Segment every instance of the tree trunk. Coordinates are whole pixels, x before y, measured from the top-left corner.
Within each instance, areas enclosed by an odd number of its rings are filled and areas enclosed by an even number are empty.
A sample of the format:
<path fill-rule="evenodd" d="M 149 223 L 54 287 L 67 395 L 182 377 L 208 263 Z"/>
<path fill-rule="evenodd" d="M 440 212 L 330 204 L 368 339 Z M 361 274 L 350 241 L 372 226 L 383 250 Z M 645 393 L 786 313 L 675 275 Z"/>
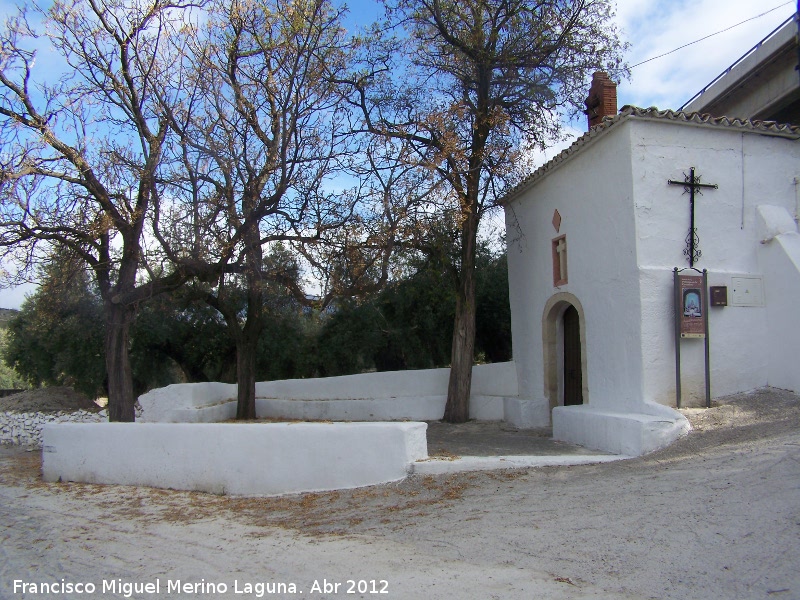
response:
<path fill-rule="evenodd" d="M 467 421 L 469 417 L 469 404 L 475 340 L 475 318 L 474 285 L 472 286 L 471 299 L 468 291 L 462 285 L 458 293 L 452 345 L 451 365 L 448 389 L 448 397 L 443 420 L 450 423 L 462 423 Z"/>
<path fill-rule="evenodd" d="M 443 420 L 450 423 L 463 423 L 469 419 L 469 405 L 476 330 L 476 306 L 475 263 L 478 217 L 471 212 L 462 225 L 461 270 L 458 284 L 456 308 L 452 342 L 450 374 L 447 400 Z"/>
<path fill-rule="evenodd" d="M 256 357 L 259 338 L 263 330 L 264 294 L 262 277 L 263 259 L 263 250 L 259 237 L 258 227 L 254 226 L 244 233 L 244 239 L 247 271 L 246 278 L 247 317 L 239 335 L 237 335 L 237 420 L 256 419 L 255 402 Z M 243 202 L 246 214 L 253 209 L 253 198 L 246 198 Z"/>
<path fill-rule="evenodd" d="M 237 346 L 237 420 L 249 420 L 256 419 L 255 400 L 256 358 L 257 339 L 249 339 L 245 336 L 241 336 Z"/>
<path fill-rule="evenodd" d="M 256 419 L 255 398 L 256 370 L 256 362 L 259 339 L 263 330 L 263 294 L 260 288 L 260 283 L 251 282 L 252 287 L 248 292 L 248 312 L 247 321 L 236 336 L 237 360 L 237 420 L 249 420 Z"/>
<path fill-rule="evenodd" d="M 109 420 L 113 422 L 135 422 L 134 404 L 136 399 L 134 395 L 132 376 L 129 357 L 129 331 L 134 315 L 134 310 L 130 307 L 116 305 L 106 300 L 105 305 L 106 327 L 105 348 L 109 398 L 107 407 Z"/>

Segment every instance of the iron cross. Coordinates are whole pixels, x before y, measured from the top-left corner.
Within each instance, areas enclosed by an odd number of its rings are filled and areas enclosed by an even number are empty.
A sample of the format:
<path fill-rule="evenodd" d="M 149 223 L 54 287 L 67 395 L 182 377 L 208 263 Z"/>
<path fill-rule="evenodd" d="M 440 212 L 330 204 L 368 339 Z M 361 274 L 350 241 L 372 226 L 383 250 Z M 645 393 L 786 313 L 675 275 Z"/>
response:
<path fill-rule="evenodd" d="M 684 181 L 668 180 L 668 184 L 684 186 L 684 193 L 689 193 L 690 197 L 690 226 L 686 241 L 686 247 L 683 254 L 689 259 L 690 268 L 699 260 L 702 254 L 699 248 L 699 239 L 695 225 L 695 192 L 702 194 L 701 189 L 706 188 L 719 189 L 717 184 L 700 183 L 700 176 L 695 176 L 695 168 L 691 166 L 689 175 L 684 173 Z"/>

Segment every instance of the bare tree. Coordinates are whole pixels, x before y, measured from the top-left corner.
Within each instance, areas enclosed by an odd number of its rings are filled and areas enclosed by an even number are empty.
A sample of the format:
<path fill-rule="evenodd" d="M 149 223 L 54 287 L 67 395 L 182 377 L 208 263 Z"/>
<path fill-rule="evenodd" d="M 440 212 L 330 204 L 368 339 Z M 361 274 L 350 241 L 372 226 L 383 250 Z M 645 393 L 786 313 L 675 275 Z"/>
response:
<path fill-rule="evenodd" d="M 255 373 L 257 344 L 264 327 L 263 305 L 266 285 L 278 283 L 290 289 L 300 303 L 324 306 L 337 296 L 380 286 L 386 279 L 391 248 L 391 225 L 387 229 L 381 204 L 377 210 L 357 189 L 342 191 L 333 178 L 347 166 L 353 151 L 336 84 L 347 64 L 348 52 L 340 23 L 341 13 L 326 0 L 236 0 L 214 4 L 210 9 L 211 19 L 193 50 L 194 76 L 192 90 L 181 107 L 169 113 L 170 126 L 180 143 L 180 169 L 172 176 L 179 219 L 169 215 L 170 230 L 154 226 L 162 247 L 174 249 L 165 256 L 170 263 L 179 265 L 185 248 L 194 248 L 211 262 L 225 261 L 225 272 L 205 288 L 205 300 L 221 313 L 237 346 L 238 419 L 255 418 Z M 315 272 L 325 285 L 312 297 L 303 285 L 302 264 Z M 278 243 L 298 254 L 270 251 Z"/>
<path fill-rule="evenodd" d="M 403 141 L 415 150 L 407 157 L 419 168 L 436 175 L 438 210 L 451 219 L 457 252 L 452 265 L 457 296 L 448 397 L 444 418 L 451 422 L 467 421 L 475 338 L 475 265 L 477 232 L 481 218 L 520 176 L 514 166 L 519 162 L 521 142 L 543 145 L 560 133 L 560 110 L 580 107 L 589 73 L 600 68 L 619 73 L 622 46 L 611 22 L 611 0 L 384 0 L 388 19 L 363 41 L 360 69 L 344 85 L 349 86 L 351 103 L 363 116 L 363 130 L 380 137 Z M 432 196 L 423 196 L 428 207 Z"/>
<path fill-rule="evenodd" d="M 165 201 L 162 181 L 170 132 L 165 106 L 181 104 L 186 94 L 174 65 L 183 63 L 182 51 L 192 34 L 186 27 L 191 11 L 198 6 L 189 0 L 154 0 L 145 4 L 136 0 L 58 0 L 47 9 L 29 8 L 7 22 L 0 36 L 0 246 L 4 260 L 13 260 L 22 272 L 45 259 L 54 245 L 68 247 L 91 268 L 103 301 L 106 331 L 105 347 L 108 376 L 109 418 L 114 421 L 134 420 L 134 398 L 128 353 L 129 329 L 139 303 L 158 293 L 177 287 L 189 277 L 214 274 L 206 261 L 195 261 L 188 251 L 172 273 L 148 265 L 148 225 Z M 30 11 L 40 24 L 38 32 L 28 24 Z M 42 50 L 38 64 L 35 48 Z"/>

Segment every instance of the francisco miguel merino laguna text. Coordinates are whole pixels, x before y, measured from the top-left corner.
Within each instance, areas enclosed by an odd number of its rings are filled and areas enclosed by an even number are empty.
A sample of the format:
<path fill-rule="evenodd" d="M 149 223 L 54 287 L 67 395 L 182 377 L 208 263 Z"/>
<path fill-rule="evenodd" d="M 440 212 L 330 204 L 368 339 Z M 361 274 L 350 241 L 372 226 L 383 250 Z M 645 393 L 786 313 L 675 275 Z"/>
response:
<path fill-rule="evenodd" d="M 167 580 L 165 586 L 160 579 L 149 582 L 133 582 L 120 579 L 104 579 L 99 585 L 92 582 L 78 582 L 68 581 L 63 578 L 59 581 L 33 583 L 17 580 L 13 580 L 13 593 L 18 594 L 23 593 L 32 595 L 53 594 L 93 595 L 97 593 L 120 595 L 128 599 L 135 594 L 159 594 L 163 591 L 168 594 L 224 594 L 230 592 L 237 594 L 246 594 L 259 598 L 269 594 L 299 594 L 296 583 L 274 582 L 241 582 L 235 579 L 232 587 L 223 582 L 206 582 L 203 578 L 198 582 L 186 582 L 179 580 Z"/>

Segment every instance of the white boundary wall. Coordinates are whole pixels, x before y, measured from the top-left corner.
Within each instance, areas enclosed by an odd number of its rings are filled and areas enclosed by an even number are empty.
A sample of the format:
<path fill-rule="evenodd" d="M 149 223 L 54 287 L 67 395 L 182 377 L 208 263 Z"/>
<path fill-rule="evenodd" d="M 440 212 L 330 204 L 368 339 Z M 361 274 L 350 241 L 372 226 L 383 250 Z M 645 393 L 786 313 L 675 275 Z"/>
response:
<path fill-rule="evenodd" d="M 139 397 L 138 401 L 142 411 L 141 416 L 136 419 L 143 422 L 184 422 L 191 423 L 224 421 L 235 417 L 237 389 L 236 385 L 211 382 L 205 383 L 175 384 L 153 390 Z"/>
<path fill-rule="evenodd" d="M 66 481 L 147 486 L 236 495 L 270 495 L 360 487 L 404 479 L 415 461 L 427 458 L 426 423 L 285 423 L 263 424 L 113 423 L 89 424 L 65 423 L 45 426 L 43 430 L 43 474 L 45 481 Z M 111 451 L 123 439 L 124 451 Z"/>
<path fill-rule="evenodd" d="M 425 421 L 441 419 L 444 413 L 449 375 L 449 368 L 383 372 L 333 377 L 262 382 L 256 384 L 256 413 L 259 418 L 314 420 L 380 421 L 405 420 Z M 213 383 L 173 384 L 138 397 L 143 413 L 140 420 L 147 422 L 216 422 L 235 418 L 236 385 Z M 474 366 L 473 371 L 472 392 L 469 417 L 480 420 L 503 420 L 506 416 L 506 408 L 517 396 L 517 374 L 514 362 Z"/>
<path fill-rule="evenodd" d="M 640 411 L 635 413 L 598 409 L 589 405 L 560 406 L 553 408 L 553 439 L 581 445 L 586 447 L 629 456 L 640 456 L 663 448 L 689 433 L 691 426 L 686 417 L 671 408 L 652 402 L 644 402 Z"/>

